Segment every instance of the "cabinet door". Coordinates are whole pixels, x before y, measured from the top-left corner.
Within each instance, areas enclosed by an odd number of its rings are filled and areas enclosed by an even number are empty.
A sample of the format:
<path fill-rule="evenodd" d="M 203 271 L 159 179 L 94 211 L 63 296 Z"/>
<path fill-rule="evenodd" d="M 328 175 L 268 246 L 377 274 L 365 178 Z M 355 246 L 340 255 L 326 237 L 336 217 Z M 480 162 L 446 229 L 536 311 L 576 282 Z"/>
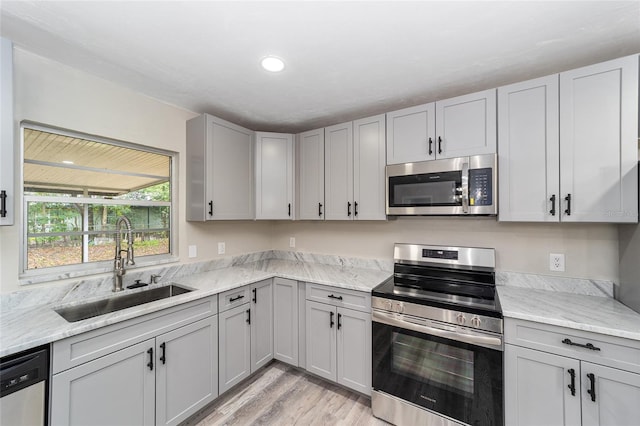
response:
<path fill-rule="evenodd" d="M 15 200 L 14 185 L 14 135 L 13 92 L 13 50 L 12 41 L 0 37 L 0 109 L 2 113 L 0 117 L 0 189 L 2 196 L 0 199 L 0 225 L 13 225 L 13 220 Z"/>
<path fill-rule="evenodd" d="M 297 367 L 299 365 L 298 358 L 298 350 L 299 334 L 298 323 L 298 282 L 292 280 L 280 278 L 274 278 L 273 284 L 274 304 L 274 310 L 273 314 L 274 322 L 274 358 Z"/>
<path fill-rule="evenodd" d="M 293 219 L 293 191 L 294 159 L 293 135 L 276 133 L 256 132 L 256 219 Z"/>
<path fill-rule="evenodd" d="M 568 208 L 567 202 L 563 202 L 562 221 L 619 222 L 638 222 L 638 208 L 638 56 L 627 57 L 566 72 L 560 74 L 560 151 L 561 189 L 562 197 L 571 196 L 570 214 L 563 211 Z"/>
<path fill-rule="evenodd" d="M 392 112 L 386 113 L 386 147 L 386 164 L 396 164 L 423 161 L 435 159 L 435 140 L 436 136 L 435 125 L 435 103 L 429 103 Z"/>
<path fill-rule="evenodd" d="M 337 382 L 367 395 L 371 395 L 371 377 L 372 373 L 371 356 L 371 314 L 341 308 L 337 308 Z"/>
<path fill-rule="evenodd" d="M 176 425 L 216 398 L 218 393 L 218 316 L 213 316 L 156 337 L 156 362 L 157 366 L 156 381 L 156 425 Z"/>
<path fill-rule="evenodd" d="M 512 426 L 529 426 L 580 425 L 581 421 L 580 390 L 580 362 L 574 359 L 511 345 L 505 345 L 505 424 Z M 571 370 L 575 375 L 575 396 L 569 387 L 572 383 Z"/>
<path fill-rule="evenodd" d="M 304 220 L 324 220 L 324 187 L 325 183 L 324 178 L 324 129 L 318 129 L 299 134 L 298 139 L 297 151 L 298 155 L 298 175 L 299 179 L 297 204 L 299 209 L 299 214 L 298 218 Z"/>
<path fill-rule="evenodd" d="M 219 369 L 218 373 L 219 379 L 219 394 L 223 393 L 242 380 L 250 375 L 251 370 L 250 349 L 250 345 L 251 337 L 249 319 L 250 313 L 250 303 L 245 304 L 221 313 L 218 315 L 219 319 Z"/>
<path fill-rule="evenodd" d="M 496 89 L 485 91 L 436 102 L 436 125 L 437 139 L 435 142 L 436 158 L 450 158 L 463 156 L 496 153 Z"/>
<path fill-rule="evenodd" d="M 498 105 L 499 199 L 499 221 L 523 221 L 536 222 L 549 221 L 558 222 L 560 217 L 559 171 L 559 123 L 558 74 L 546 77 L 502 87 L 498 89 Z"/>
<path fill-rule="evenodd" d="M 325 220 L 351 220 L 353 216 L 353 134 L 352 122 L 346 123 L 325 128 Z"/>
<path fill-rule="evenodd" d="M 272 280 L 268 279 L 251 285 L 251 293 L 252 297 L 251 306 L 251 372 L 255 371 L 266 364 L 273 359 L 273 293 Z"/>
<path fill-rule="evenodd" d="M 248 219 L 253 219 L 254 215 L 253 192 L 253 132 L 223 120 L 208 116 L 207 127 L 207 176 L 207 213 L 212 212 L 206 219 L 227 219 L 231 220 Z M 209 200 L 213 205 L 208 205 Z"/>
<path fill-rule="evenodd" d="M 632 373 L 586 362 L 582 362 L 582 410 L 583 414 L 582 421 L 583 426 L 611 425 L 626 426 L 633 426 L 639 424 L 640 414 L 640 374 Z M 592 389 L 592 381 L 595 392 L 595 396 L 589 393 Z M 587 375 L 593 374 L 592 378 Z"/>
<path fill-rule="evenodd" d="M 51 425 L 154 425 L 155 403 L 155 371 L 157 364 L 154 358 L 154 339 L 150 339 L 57 374 L 52 377 L 51 406 Z"/>
<path fill-rule="evenodd" d="M 310 372 L 332 381 L 336 381 L 337 375 L 336 332 L 336 308 L 332 306 L 310 301 L 306 301 L 306 369 Z"/>
<path fill-rule="evenodd" d="M 385 114 L 353 121 L 353 153 L 354 157 L 353 168 L 353 196 L 354 204 L 353 208 L 354 220 L 386 220 L 385 203 Z"/>

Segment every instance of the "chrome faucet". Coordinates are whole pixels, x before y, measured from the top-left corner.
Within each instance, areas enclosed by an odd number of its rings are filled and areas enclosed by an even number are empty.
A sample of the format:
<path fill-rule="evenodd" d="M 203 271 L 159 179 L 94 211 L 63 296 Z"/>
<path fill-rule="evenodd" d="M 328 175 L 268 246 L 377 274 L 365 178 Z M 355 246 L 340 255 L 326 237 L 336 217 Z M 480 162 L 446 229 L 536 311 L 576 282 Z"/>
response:
<path fill-rule="evenodd" d="M 126 274 L 125 265 L 135 265 L 134 258 L 133 246 L 132 229 L 130 220 L 125 215 L 118 217 L 116 224 L 116 243 L 114 263 L 114 283 L 113 292 L 118 292 L 123 290 L 123 276 Z M 127 249 L 125 250 L 121 249 L 122 231 L 122 225 L 125 225 L 127 236 Z M 126 260 L 123 260 L 121 253 L 126 251 Z"/>

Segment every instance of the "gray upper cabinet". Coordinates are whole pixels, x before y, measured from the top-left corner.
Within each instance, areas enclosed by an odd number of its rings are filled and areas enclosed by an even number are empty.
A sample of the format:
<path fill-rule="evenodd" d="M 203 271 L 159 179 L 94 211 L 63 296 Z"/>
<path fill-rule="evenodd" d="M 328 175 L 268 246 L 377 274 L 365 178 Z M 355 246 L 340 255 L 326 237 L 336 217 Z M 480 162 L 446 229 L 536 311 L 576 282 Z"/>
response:
<path fill-rule="evenodd" d="M 296 164 L 298 180 L 297 192 L 298 219 L 305 220 L 323 220 L 325 199 L 324 188 L 325 184 L 324 165 L 324 129 L 322 128 L 302 133 L 297 136 L 297 148 L 296 152 L 298 156 Z"/>
<path fill-rule="evenodd" d="M 387 164 L 397 164 L 463 156 L 495 153 L 497 140 L 496 127 L 496 89 L 488 90 L 387 113 Z"/>
<path fill-rule="evenodd" d="M 385 156 L 385 115 L 380 115 L 325 128 L 325 220 L 385 220 L 385 172 L 384 168 Z"/>
<path fill-rule="evenodd" d="M 499 207 L 499 221 L 529 221 L 533 222 L 558 221 L 560 217 L 559 140 L 559 79 L 558 74 L 498 88 L 498 129 Z"/>
<path fill-rule="evenodd" d="M 0 38 L 0 110 L 2 113 L 0 116 L 0 225 L 12 225 L 14 221 L 15 192 L 14 191 L 14 125 L 13 102 L 13 48 L 11 40 Z"/>
<path fill-rule="evenodd" d="M 273 288 L 272 279 L 268 279 L 251 285 L 251 371 L 252 373 L 272 360 L 274 356 L 273 345 Z"/>
<path fill-rule="evenodd" d="M 187 121 L 186 172 L 187 179 L 186 206 L 187 220 L 194 221 L 254 219 L 254 189 L 253 142 L 254 132 L 208 114 L 204 114 Z"/>
<path fill-rule="evenodd" d="M 293 280 L 278 278 L 274 278 L 273 283 L 273 343 L 274 347 L 273 351 L 275 359 L 297 367 L 299 364 L 299 324 L 298 282 Z"/>
<path fill-rule="evenodd" d="M 505 87 L 498 88 L 499 160 L 499 192 L 500 203 L 499 221 L 559 222 L 638 222 L 638 56 L 631 56 Z"/>
<path fill-rule="evenodd" d="M 565 72 L 560 74 L 560 182 L 562 202 L 562 221 L 615 222 L 638 222 L 638 54 Z"/>
<path fill-rule="evenodd" d="M 256 141 L 255 148 L 256 152 L 255 177 L 256 219 L 281 219 L 290 220 L 294 219 L 294 151 L 293 134 L 256 132 Z"/>

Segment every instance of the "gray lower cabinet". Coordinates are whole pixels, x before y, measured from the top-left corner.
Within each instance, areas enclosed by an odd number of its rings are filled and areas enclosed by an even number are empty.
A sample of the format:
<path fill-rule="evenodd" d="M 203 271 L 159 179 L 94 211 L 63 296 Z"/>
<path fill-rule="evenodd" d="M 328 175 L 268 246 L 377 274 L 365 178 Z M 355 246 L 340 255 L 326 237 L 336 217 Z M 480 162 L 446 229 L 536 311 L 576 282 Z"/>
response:
<path fill-rule="evenodd" d="M 272 279 L 267 279 L 251 285 L 251 320 L 250 324 L 251 328 L 251 373 L 270 362 L 274 358 L 273 345 L 273 298 Z"/>
<path fill-rule="evenodd" d="M 293 280 L 280 278 L 274 278 L 273 283 L 273 354 L 275 359 L 289 364 L 295 366 L 299 366 L 299 353 L 298 349 L 299 343 L 298 287 L 298 282 Z"/>
<path fill-rule="evenodd" d="M 370 313 L 353 310 L 313 301 L 307 299 L 306 304 L 306 369 L 310 372 L 343 385 L 367 395 L 371 395 L 371 320 Z"/>
<path fill-rule="evenodd" d="M 250 375 L 251 371 L 251 348 L 250 303 L 244 303 L 244 304 L 223 312 L 219 313 L 219 390 L 221 394 L 229 389 Z"/>
<path fill-rule="evenodd" d="M 519 320 L 505 319 L 505 415 L 505 424 L 517 426 L 538 425 L 630 426 L 637 425 L 640 417 L 640 342 L 593 333 Z"/>

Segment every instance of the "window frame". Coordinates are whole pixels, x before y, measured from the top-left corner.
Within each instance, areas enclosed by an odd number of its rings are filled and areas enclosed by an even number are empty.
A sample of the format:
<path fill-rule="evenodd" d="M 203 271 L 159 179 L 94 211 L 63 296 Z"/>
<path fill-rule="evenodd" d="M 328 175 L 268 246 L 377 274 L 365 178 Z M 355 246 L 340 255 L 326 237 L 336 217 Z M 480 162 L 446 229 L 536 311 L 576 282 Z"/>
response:
<path fill-rule="evenodd" d="M 137 200 L 133 205 L 139 206 L 169 207 L 169 253 L 156 255 L 136 256 L 136 265 L 126 267 L 132 270 L 147 266 L 178 262 L 177 229 L 178 202 L 177 183 L 179 156 L 177 152 L 80 132 L 25 120 L 20 123 L 20 183 L 19 192 L 21 213 L 20 264 L 19 281 L 21 285 L 113 272 L 113 259 L 85 263 L 85 255 L 87 247 L 85 247 L 86 235 L 94 232 L 86 230 L 85 218 L 82 231 L 56 232 L 50 233 L 58 235 L 83 236 L 83 262 L 74 264 L 35 269 L 28 269 L 28 214 L 27 203 L 32 202 L 56 202 L 74 204 L 131 205 L 133 200 L 102 199 L 86 197 L 74 197 L 70 198 L 50 196 L 41 196 L 25 195 L 24 186 L 24 130 L 29 129 L 51 133 L 74 138 L 79 138 L 91 141 L 163 155 L 169 157 L 169 176 L 171 201 L 155 201 Z M 104 231 L 94 231 L 98 234 L 104 234 Z M 154 231 L 154 228 L 143 231 Z"/>

